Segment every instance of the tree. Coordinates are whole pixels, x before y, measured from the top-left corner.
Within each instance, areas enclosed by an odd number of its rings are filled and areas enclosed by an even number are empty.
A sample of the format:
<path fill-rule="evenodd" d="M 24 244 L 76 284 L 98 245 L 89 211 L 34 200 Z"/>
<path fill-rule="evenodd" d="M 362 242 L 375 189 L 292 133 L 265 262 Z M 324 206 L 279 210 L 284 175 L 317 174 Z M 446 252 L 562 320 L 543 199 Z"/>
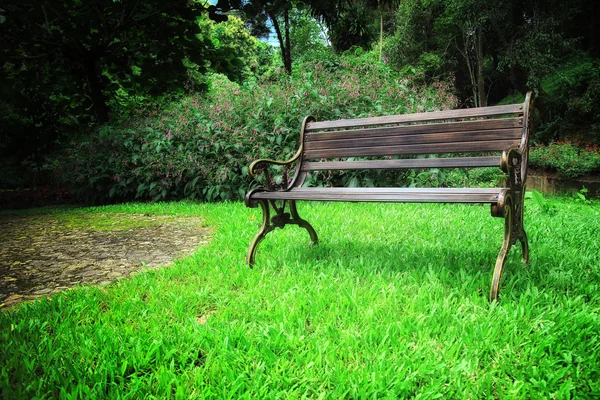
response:
<path fill-rule="evenodd" d="M 496 102 L 514 90 L 524 92 L 529 89 L 541 91 L 541 78 L 548 74 L 570 50 L 576 47 L 574 42 L 567 34 L 567 27 L 572 26 L 575 16 L 580 15 L 582 8 L 576 0 L 559 1 L 555 0 L 538 1 L 500 0 L 493 2 L 484 0 L 406 0 L 401 3 L 397 16 L 397 29 L 392 40 L 388 40 L 386 51 L 388 57 L 393 60 L 396 68 L 402 69 L 404 65 L 413 63 L 427 70 L 439 69 L 438 73 L 450 73 L 457 77 L 457 86 L 462 98 L 477 106 L 486 105 L 492 92 Z"/>
<path fill-rule="evenodd" d="M 227 13 L 233 10 L 239 10 L 250 27 L 253 35 L 259 37 L 268 37 L 272 25 L 278 40 L 285 71 L 290 75 L 292 71 L 292 46 L 290 34 L 291 26 L 291 13 L 294 8 L 302 9 L 306 8 L 310 10 L 312 16 L 320 18 L 329 24 L 337 17 L 340 6 L 343 0 L 330 1 L 308 0 L 219 0 L 215 8 L 217 14 L 225 18 Z"/>
<path fill-rule="evenodd" d="M 374 9 L 364 2 L 358 1 L 353 1 L 345 3 L 338 17 L 333 21 L 329 25 L 333 47 L 338 51 L 344 51 L 349 49 L 354 46 L 358 46 L 366 49 L 372 44 L 376 37 L 376 31 L 374 23 L 375 19 Z"/>
<path fill-rule="evenodd" d="M 326 29 L 324 25 L 319 22 L 310 15 L 309 10 L 302 10 L 294 9 L 290 15 L 291 23 L 290 35 L 291 37 L 291 55 L 294 60 L 303 59 L 309 59 L 316 54 L 322 54 L 321 51 L 327 49 L 326 38 Z"/>
<path fill-rule="evenodd" d="M 232 69 L 234 81 L 242 81 L 250 77 L 262 75 L 272 64 L 272 47 L 268 44 L 252 36 L 242 20 L 235 16 L 229 16 L 227 21 L 216 24 L 212 23 L 213 26 L 211 36 L 217 48 L 228 54 L 232 54 L 236 56 L 236 62 L 224 67 Z"/>
<path fill-rule="evenodd" d="M 70 76 L 78 92 L 90 102 L 96 119 L 100 123 L 108 122 L 110 115 L 108 97 L 120 87 L 128 88 L 135 87 L 152 95 L 160 94 L 175 87 L 180 87 L 187 76 L 188 64 L 195 64 L 202 70 L 213 60 L 219 60 L 219 65 L 227 65 L 221 60 L 231 58 L 228 54 L 219 53 L 207 36 L 200 31 L 197 19 L 204 11 L 210 11 L 215 19 L 221 18 L 214 13 L 214 7 L 208 8 L 196 1 L 180 0 L 72 0 L 68 2 L 60 0 L 3 0 L 0 7 L 0 32 L 1 36 L 0 53 L 5 61 L 4 68 L 18 69 L 35 69 L 42 66 L 51 67 L 50 74 L 56 76 L 66 75 Z"/>

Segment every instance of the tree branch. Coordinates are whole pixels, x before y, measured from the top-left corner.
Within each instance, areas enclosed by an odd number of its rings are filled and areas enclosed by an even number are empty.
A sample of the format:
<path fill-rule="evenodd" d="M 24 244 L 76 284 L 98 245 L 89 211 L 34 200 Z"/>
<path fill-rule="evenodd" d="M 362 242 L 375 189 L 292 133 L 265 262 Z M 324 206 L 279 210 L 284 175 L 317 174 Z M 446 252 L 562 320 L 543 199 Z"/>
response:
<path fill-rule="evenodd" d="M 46 29 L 51 36 L 51 34 L 50 27 L 48 18 L 44 5 L 41 6 L 44 15 L 46 27 Z"/>
<path fill-rule="evenodd" d="M 166 6 L 168 7 L 164 7 L 164 8 L 149 14 L 138 19 L 135 19 L 134 22 L 137 23 L 144 20 L 149 18 L 155 15 L 159 14 L 168 10 L 173 7 L 169 6 Z M 139 0 L 138 3 L 139 5 Z M 137 9 L 137 4 L 136 7 Z"/>
<path fill-rule="evenodd" d="M 24 55 L 20 56 L 10 56 L 6 57 L 9 59 L 22 59 L 20 60 L 29 59 L 37 59 L 47 57 L 51 54 L 45 53 L 43 54 L 42 54 L 31 56 Z"/>

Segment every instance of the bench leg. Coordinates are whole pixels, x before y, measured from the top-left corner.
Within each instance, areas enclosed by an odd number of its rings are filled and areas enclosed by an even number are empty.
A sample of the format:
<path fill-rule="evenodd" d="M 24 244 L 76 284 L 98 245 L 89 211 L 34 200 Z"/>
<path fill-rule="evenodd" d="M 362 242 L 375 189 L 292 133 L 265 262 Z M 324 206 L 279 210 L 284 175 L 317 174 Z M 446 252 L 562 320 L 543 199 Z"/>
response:
<path fill-rule="evenodd" d="M 511 247 L 517 240 L 521 243 L 522 251 L 522 262 L 527 263 L 529 259 L 529 252 L 528 239 L 523 224 L 524 196 L 519 197 L 515 203 L 513 196 L 507 195 L 504 199 L 504 207 L 505 229 L 504 240 L 496 262 L 490 293 L 490 301 L 498 300 L 499 287 L 507 255 Z M 491 212 L 495 216 L 502 216 L 497 214 Z"/>
<path fill-rule="evenodd" d="M 527 236 L 525 231 L 523 230 L 519 238 L 522 248 L 522 263 L 527 264 L 529 261 L 529 249 Z"/>
<path fill-rule="evenodd" d="M 256 249 L 259 243 L 264 239 L 266 235 L 274 229 L 274 226 L 270 222 L 270 210 L 268 202 L 265 200 L 260 200 L 259 203 L 262 209 L 263 218 L 261 227 L 256 235 L 253 239 L 248 250 L 246 258 L 246 264 L 250 266 L 254 264 Z"/>
<path fill-rule="evenodd" d="M 297 210 L 295 200 L 290 200 L 290 210 L 292 218 L 291 222 L 289 222 L 304 228 L 308 231 L 313 245 L 318 243 L 318 237 L 316 232 L 312 226 L 305 220 L 300 217 Z"/>
<path fill-rule="evenodd" d="M 264 239 L 266 235 L 276 228 L 283 228 L 289 224 L 297 225 L 307 230 L 314 245 L 318 242 L 318 237 L 313 227 L 305 220 L 300 217 L 297 210 L 295 201 L 290 199 L 289 204 L 290 213 L 285 212 L 286 205 L 289 202 L 284 200 L 282 205 L 278 206 L 275 201 L 259 200 L 259 203 L 262 209 L 263 215 L 262 225 L 257 234 L 251 242 L 246 258 L 247 265 L 252 266 L 255 260 L 255 255 L 258 244 Z M 276 213 L 271 219 L 270 208 L 272 207 Z"/>
<path fill-rule="evenodd" d="M 524 195 L 520 203 L 516 208 L 516 216 L 518 217 L 518 221 L 516 223 L 516 229 L 518 229 L 518 233 L 517 238 L 521 244 L 522 250 L 522 263 L 527 264 L 529 260 L 529 251 L 528 240 L 527 235 L 525 231 L 523 221 L 524 221 L 523 217 L 524 213 Z"/>
<path fill-rule="evenodd" d="M 504 240 L 496 261 L 491 287 L 489 299 L 492 302 L 498 300 L 499 287 L 507 255 L 514 241 L 513 234 L 513 202 L 511 197 L 507 195 L 504 201 L 504 213 L 505 225 Z"/>

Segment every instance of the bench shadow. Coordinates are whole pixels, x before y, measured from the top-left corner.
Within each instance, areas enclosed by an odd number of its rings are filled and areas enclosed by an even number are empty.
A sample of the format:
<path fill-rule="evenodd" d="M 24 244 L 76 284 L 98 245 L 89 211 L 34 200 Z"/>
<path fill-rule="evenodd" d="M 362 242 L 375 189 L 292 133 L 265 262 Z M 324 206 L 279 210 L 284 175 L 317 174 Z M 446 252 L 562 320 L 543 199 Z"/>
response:
<path fill-rule="evenodd" d="M 321 263 L 337 265 L 358 273 L 373 272 L 395 275 L 419 270 L 430 271 L 443 277 L 444 284 L 450 287 L 459 288 L 464 285 L 463 279 L 466 274 L 480 280 L 478 291 L 482 297 L 487 298 L 497 256 L 501 246 L 501 237 L 494 243 L 490 242 L 485 244 L 451 243 L 447 240 L 434 241 L 417 238 L 412 241 L 404 240 L 387 243 L 366 240 L 362 241 L 339 238 L 332 240 L 322 237 L 317 245 L 307 245 L 308 241 L 285 240 L 278 244 L 289 247 L 282 252 L 278 251 L 276 246 L 262 249 L 260 258 L 276 257 L 276 263 L 298 263 L 307 268 L 319 268 Z M 548 290 L 558 293 L 565 293 L 565 283 L 547 279 L 552 267 L 557 262 L 542 254 L 536 254 L 534 245 L 529 264 L 525 265 L 521 262 L 521 247 L 519 242 L 511 248 L 506 261 L 500 292 L 501 296 L 510 292 L 515 299 L 531 290 Z"/>

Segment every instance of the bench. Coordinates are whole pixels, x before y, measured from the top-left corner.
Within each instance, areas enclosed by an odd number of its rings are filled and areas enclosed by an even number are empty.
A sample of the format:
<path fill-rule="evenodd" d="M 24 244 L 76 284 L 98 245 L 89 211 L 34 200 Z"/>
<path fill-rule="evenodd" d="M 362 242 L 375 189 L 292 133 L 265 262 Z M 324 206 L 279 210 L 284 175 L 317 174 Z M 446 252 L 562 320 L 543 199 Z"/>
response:
<path fill-rule="evenodd" d="M 504 218 L 504 239 L 496 261 L 490 292 L 490 301 L 497 300 L 502 273 L 508 251 L 519 240 L 522 248 L 522 261 L 527 264 L 529 256 L 528 241 L 523 225 L 523 208 L 527 165 L 529 126 L 532 94 L 528 93 L 523 104 L 517 104 L 356 119 L 317 121 L 311 116 L 305 118 L 300 129 L 299 148 L 295 155 L 287 161 L 260 159 L 250 165 L 249 174 L 254 177 L 263 172 L 265 186 L 250 190 L 244 200 L 248 207 L 262 207 L 262 225 L 250 245 L 246 259 L 249 266 L 254 264 L 257 245 L 273 230 L 290 224 L 306 228 L 314 245 L 318 240 L 317 233 L 310 224 L 298 215 L 296 200 L 362 202 L 457 203 L 476 203 L 491 204 L 491 216 Z M 508 176 L 503 187 L 477 188 L 345 187 L 303 187 L 307 175 L 314 171 L 414 169 L 443 168 L 475 168 L 498 167 Z M 272 166 L 295 167 L 295 174 L 288 184 L 276 184 L 268 170 Z"/>

